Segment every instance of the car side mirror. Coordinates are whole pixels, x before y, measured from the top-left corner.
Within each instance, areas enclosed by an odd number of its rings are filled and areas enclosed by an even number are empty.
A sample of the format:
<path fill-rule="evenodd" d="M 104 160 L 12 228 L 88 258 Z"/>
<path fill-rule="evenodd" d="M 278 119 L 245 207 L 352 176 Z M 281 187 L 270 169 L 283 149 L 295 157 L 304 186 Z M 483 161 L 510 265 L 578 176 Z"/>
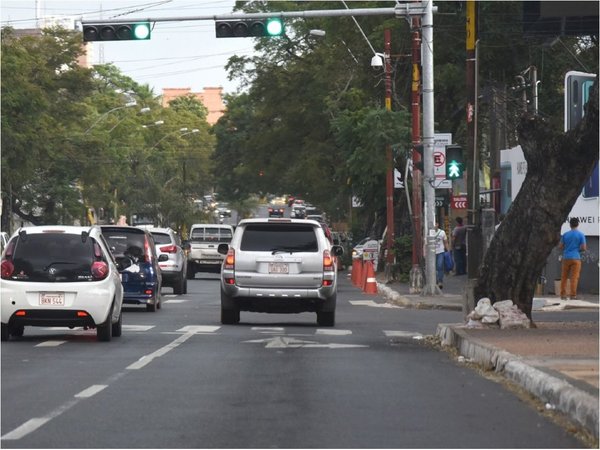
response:
<path fill-rule="evenodd" d="M 218 253 L 223 255 L 227 255 L 229 249 L 229 245 L 227 244 L 219 244 L 217 249 Z"/>
<path fill-rule="evenodd" d="M 168 255 L 164 254 L 161 254 L 158 258 L 158 262 L 161 262 L 168 261 L 169 258 Z"/>
<path fill-rule="evenodd" d="M 344 248 L 341 246 L 337 245 L 333 245 L 331 250 L 334 256 L 342 256 L 344 253 Z"/>

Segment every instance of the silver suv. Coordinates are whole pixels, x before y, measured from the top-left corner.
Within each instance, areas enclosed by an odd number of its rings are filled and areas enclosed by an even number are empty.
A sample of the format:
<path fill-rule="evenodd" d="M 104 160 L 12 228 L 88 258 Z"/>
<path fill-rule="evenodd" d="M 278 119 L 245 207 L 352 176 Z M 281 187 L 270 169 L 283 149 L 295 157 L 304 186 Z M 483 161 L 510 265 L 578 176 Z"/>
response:
<path fill-rule="evenodd" d="M 185 252 L 185 248 L 189 248 L 189 244 L 183 245 L 179 236 L 172 228 L 160 228 L 148 227 L 147 230 L 152 234 L 155 244 L 156 252 L 159 258 L 159 265 L 162 274 L 163 286 L 169 286 L 173 288 L 174 294 L 187 294 L 187 256 Z M 166 258 L 161 255 L 166 255 Z"/>
<path fill-rule="evenodd" d="M 343 254 L 343 247 L 331 245 L 318 222 L 309 220 L 291 219 L 246 219 L 239 223 L 230 244 L 221 244 L 218 249 L 225 257 L 221 272 L 221 323 L 226 324 L 235 324 L 240 322 L 240 310 L 253 312 L 282 313 L 317 312 L 317 324 L 324 326 L 334 326 L 337 288 L 337 264 L 336 257 Z"/>

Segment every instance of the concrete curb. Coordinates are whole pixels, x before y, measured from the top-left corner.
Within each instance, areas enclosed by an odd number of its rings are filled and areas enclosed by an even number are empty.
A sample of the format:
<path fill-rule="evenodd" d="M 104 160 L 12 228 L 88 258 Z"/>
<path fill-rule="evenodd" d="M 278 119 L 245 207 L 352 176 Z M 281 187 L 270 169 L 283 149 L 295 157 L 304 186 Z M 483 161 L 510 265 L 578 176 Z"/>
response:
<path fill-rule="evenodd" d="M 494 370 L 522 387 L 542 401 L 555 405 L 556 409 L 568 416 L 571 420 L 579 424 L 590 432 L 597 439 L 599 435 L 599 406 L 597 398 L 575 387 L 566 381 L 552 376 L 538 369 L 527 364 L 519 357 L 469 336 L 454 324 L 439 324 L 436 334 L 441 340 L 442 346 L 451 346 L 457 349 L 460 354 L 490 370 Z"/>
<path fill-rule="evenodd" d="M 384 283 L 377 282 L 377 287 L 378 293 L 384 297 L 388 301 L 394 304 L 405 307 L 419 309 L 440 309 L 462 311 L 463 309 L 462 304 L 444 303 L 442 297 L 439 298 L 443 301 L 441 302 L 433 301 L 429 302 L 423 301 L 417 301 L 410 299 L 385 285 Z"/>

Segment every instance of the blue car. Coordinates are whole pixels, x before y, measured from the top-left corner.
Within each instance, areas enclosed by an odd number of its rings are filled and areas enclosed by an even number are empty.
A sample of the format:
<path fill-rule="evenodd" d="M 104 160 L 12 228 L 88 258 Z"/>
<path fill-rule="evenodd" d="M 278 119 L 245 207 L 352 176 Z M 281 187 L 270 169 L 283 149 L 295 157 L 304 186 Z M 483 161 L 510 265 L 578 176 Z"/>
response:
<path fill-rule="evenodd" d="M 161 299 L 162 277 L 153 237 L 148 231 L 136 227 L 104 225 L 100 227 L 104 236 L 116 261 L 123 287 L 123 304 L 145 305 L 148 311 L 154 312 L 161 307 Z M 166 254 L 160 256 L 168 258 Z"/>

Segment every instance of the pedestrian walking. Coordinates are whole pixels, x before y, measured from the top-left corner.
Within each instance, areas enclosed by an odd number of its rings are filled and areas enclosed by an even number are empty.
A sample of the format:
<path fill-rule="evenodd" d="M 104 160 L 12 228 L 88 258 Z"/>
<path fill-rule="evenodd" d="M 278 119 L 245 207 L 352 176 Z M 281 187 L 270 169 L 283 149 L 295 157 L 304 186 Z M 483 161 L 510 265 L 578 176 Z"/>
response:
<path fill-rule="evenodd" d="M 580 253 L 587 249 L 585 236 L 582 232 L 578 230 L 579 223 L 579 219 L 575 217 L 570 219 L 570 224 L 571 230 L 563 234 L 560 241 L 559 248 L 563 251 L 562 256 L 562 263 L 561 284 L 560 291 L 561 299 L 567 299 L 566 285 L 568 279 L 570 282 L 570 292 L 568 298 L 572 300 L 577 298 L 577 289 L 581 268 L 581 257 Z"/>
<path fill-rule="evenodd" d="M 467 227 L 463 223 L 463 218 L 458 216 L 455 220 L 457 225 L 452 232 L 452 244 L 455 267 L 455 275 L 466 275 L 466 237 Z"/>
<path fill-rule="evenodd" d="M 444 253 L 449 250 L 449 248 L 447 236 L 444 230 L 439 228 L 439 222 L 436 221 L 434 230 L 435 234 L 436 267 L 436 281 L 440 289 L 444 288 L 443 287 L 444 265 Z"/>

